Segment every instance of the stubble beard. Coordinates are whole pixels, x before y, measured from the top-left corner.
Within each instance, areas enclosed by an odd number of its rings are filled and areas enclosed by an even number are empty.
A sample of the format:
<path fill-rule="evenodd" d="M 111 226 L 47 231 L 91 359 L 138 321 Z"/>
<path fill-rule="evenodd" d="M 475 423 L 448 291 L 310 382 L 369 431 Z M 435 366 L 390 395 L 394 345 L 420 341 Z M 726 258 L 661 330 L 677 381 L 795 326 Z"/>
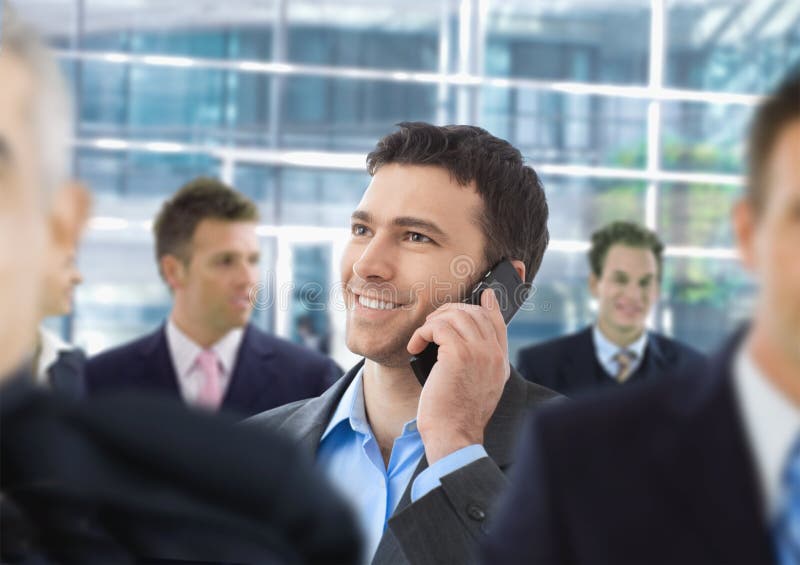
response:
<path fill-rule="evenodd" d="M 382 366 L 395 368 L 408 366 L 411 357 L 406 348 L 415 330 L 424 324 L 424 317 L 416 326 L 409 322 L 409 327 L 405 327 L 389 335 L 390 328 L 386 328 L 379 325 L 360 322 L 348 317 L 346 330 L 348 350 Z M 371 336 L 377 336 L 380 341 L 376 340 L 375 346 L 369 342 Z"/>

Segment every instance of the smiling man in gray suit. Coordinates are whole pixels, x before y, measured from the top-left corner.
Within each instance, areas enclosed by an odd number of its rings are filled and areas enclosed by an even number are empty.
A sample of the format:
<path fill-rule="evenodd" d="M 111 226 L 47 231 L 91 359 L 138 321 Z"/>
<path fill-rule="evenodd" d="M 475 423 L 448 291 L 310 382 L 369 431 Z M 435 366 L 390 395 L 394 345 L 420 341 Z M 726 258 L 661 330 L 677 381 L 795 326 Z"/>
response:
<path fill-rule="evenodd" d="M 548 241 L 546 199 L 534 169 L 524 165 L 519 150 L 479 128 L 467 126 L 438 127 L 421 123 L 404 123 L 398 131 L 383 138 L 368 158 L 368 169 L 373 178 L 352 217 L 351 238 L 342 260 L 342 283 L 347 312 L 347 348 L 366 358 L 320 397 L 291 404 L 257 416 L 247 422 L 256 427 L 281 429 L 305 447 L 356 511 L 365 540 L 366 558 L 375 563 L 470 563 L 499 493 L 504 489 L 516 434 L 526 410 L 556 396 L 552 391 L 525 381 L 509 366 L 506 328 L 494 292 L 483 292 L 480 306 L 460 303 L 477 281 L 501 259 L 509 259 L 522 280 L 529 283 L 538 269 Z M 438 359 L 423 387 L 409 365 L 410 355 L 420 353 L 429 343 L 439 344 Z"/>

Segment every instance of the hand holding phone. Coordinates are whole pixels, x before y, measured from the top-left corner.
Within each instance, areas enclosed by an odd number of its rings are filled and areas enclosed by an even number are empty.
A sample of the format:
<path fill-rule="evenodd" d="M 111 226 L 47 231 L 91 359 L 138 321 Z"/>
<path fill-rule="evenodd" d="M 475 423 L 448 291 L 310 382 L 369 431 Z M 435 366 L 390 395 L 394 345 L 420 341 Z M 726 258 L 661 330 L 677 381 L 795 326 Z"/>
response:
<path fill-rule="evenodd" d="M 501 306 L 496 292 L 480 292 L 480 306 L 456 302 L 443 305 L 428 316 L 424 324 L 414 333 L 409 342 L 409 352 L 414 353 L 420 352 L 431 342 L 439 344 L 438 357 L 420 394 L 417 411 L 417 428 L 424 444 L 427 461 L 431 464 L 467 446 L 483 444 L 485 428 L 496 408 L 510 375 L 510 367 L 508 358 L 507 331 Z"/>
<path fill-rule="evenodd" d="M 510 260 L 504 259 L 494 266 L 479 282 L 463 302 L 469 304 L 480 305 L 482 292 L 490 288 L 495 292 L 506 326 L 528 297 L 529 287 L 522 281 Z M 420 383 L 424 386 L 437 359 L 439 346 L 435 343 L 431 342 L 422 353 L 412 357 L 410 363 L 415 375 Z"/>

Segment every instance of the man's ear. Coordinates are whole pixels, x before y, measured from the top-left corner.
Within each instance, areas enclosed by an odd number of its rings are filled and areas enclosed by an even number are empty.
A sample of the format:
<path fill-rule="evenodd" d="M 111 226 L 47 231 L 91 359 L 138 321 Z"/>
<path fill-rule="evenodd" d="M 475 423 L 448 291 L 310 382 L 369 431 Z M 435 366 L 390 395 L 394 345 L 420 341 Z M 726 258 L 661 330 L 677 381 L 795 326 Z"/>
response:
<path fill-rule="evenodd" d="M 81 235 L 88 221 L 91 211 L 92 200 L 91 195 L 87 188 L 76 182 L 71 182 L 58 189 L 54 195 L 49 216 L 49 223 L 54 244 L 68 246 L 78 246 Z"/>
<path fill-rule="evenodd" d="M 514 267 L 521 280 L 525 281 L 526 268 L 524 262 L 520 260 L 511 260 L 510 262 Z"/>
<path fill-rule="evenodd" d="M 166 282 L 173 292 L 180 288 L 184 285 L 186 277 L 186 266 L 182 260 L 174 255 L 168 254 L 161 257 L 159 262 L 162 273 Z"/>
<path fill-rule="evenodd" d="M 756 268 L 756 242 L 757 214 L 750 202 L 745 199 L 741 199 L 735 205 L 732 212 L 732 218 L 733 226 L 737 239 L 737 245 L 741 259 L 746 268 L 752 271 Z"/>

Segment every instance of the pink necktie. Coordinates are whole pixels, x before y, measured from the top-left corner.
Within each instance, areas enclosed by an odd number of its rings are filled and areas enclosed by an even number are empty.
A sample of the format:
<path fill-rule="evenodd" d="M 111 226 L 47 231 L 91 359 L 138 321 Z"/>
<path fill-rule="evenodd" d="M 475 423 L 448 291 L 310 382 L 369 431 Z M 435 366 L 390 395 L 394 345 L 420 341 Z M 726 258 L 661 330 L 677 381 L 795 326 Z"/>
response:
<path fill-rule="evenodd" d="M 197 399 L 197 404 L 213 410 L 218 409 L 222 399 L 222 392 L 220 384 L 220 371 L 217 357 L 213 350 L 203 350 L 198 356 L 196 361 L 199 366 L 204 377 Z"/>

